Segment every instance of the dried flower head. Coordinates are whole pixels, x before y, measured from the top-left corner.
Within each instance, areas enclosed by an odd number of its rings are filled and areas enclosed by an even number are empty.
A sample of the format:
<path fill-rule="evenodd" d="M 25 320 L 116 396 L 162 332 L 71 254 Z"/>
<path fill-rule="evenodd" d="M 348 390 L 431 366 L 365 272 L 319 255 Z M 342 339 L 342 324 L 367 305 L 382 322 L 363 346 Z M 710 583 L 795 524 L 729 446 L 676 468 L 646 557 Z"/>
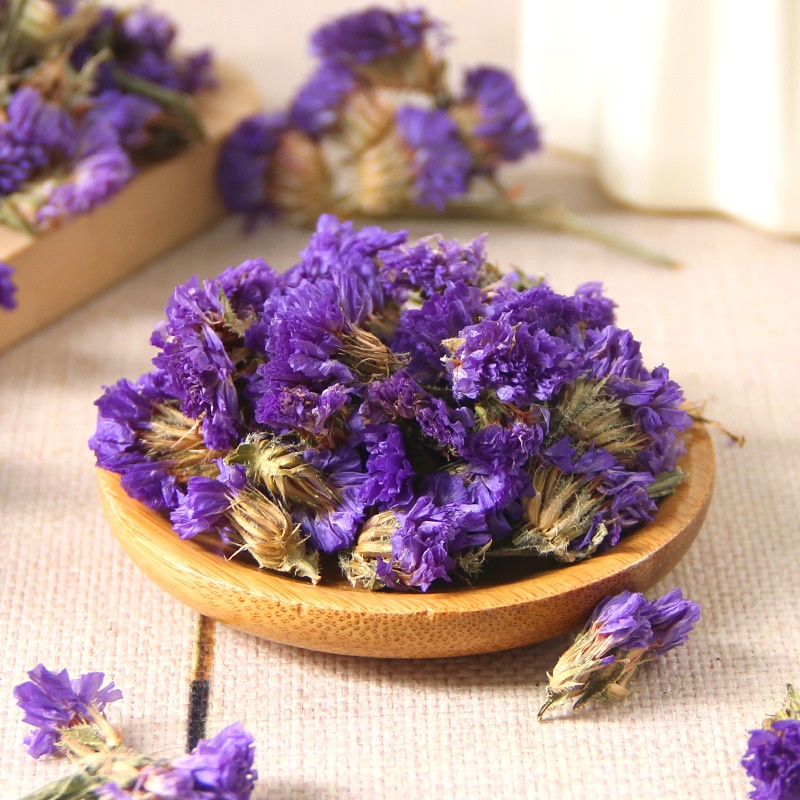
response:
<path fill-rule="evenodd" d="M 30 680 L 15 687 L 14 695 L 25 714 L 24 721 L 36 728 L 24 738 L 30 754 L 36 758 L 61 752 L 77 758 L 117 747 L 120 741 L 118 734 L 105 718 L 104 709 L 108 704 L 120 699 L 122 695 L 112 682 L 103 686 L 104 674 L 100 672 L 86 673 L 72 680 L 65 669 L 55 674 L 40 664 L 27 673 Z"/>
<path fill-rule="evenodd" d="M 272 497 L 286 506 L 307 505 L 316 508 L 332 509 L 339 500 L 337 493 L 325 480 L 324 476 L 303 457 L 304 448 L 284 438 L 270 438 L 262 433 L 252 433 L 240 444 L 228 459 L 229 463 L 244 465 L 250 480 L 257 486 L 263 486 Z"/>
<path fill-rule="evenodd" d="M 656 601 L 650 602 L 641 594 L 626 591 L 607 598 L 598 605 L 586 625 L 573 644 L 561 657 L 549 677 L 547 699 L 538 712 L 539 719 L 551 708 L 572 700 L 574 710 L 592 700 L 616 699 L 624 697 L 629 693 L 627 686 L 641 664 L 685 643 L 694 625 L 700 619 L 700 606 L 695 602 L 684 599 L 680 589 L 675 589 Z"/>
<path fill-rule="evenodd" d="M 0 262 L 0 308 L 11 311 L 17 306 L 16 297 L 16 286 L 13 281 L 14 270 L 7 264 Z"/>
<path fill-rule="evenodd" d="M 787 688 L 787 696 L 783 709 L 765 719 L 762 729 L 751 731 L 747 749 L 742 763 L 754 786 L 749 796 L 755 800 L 794 800 L 800 796 L 800 694 L 790 684 Z"/>

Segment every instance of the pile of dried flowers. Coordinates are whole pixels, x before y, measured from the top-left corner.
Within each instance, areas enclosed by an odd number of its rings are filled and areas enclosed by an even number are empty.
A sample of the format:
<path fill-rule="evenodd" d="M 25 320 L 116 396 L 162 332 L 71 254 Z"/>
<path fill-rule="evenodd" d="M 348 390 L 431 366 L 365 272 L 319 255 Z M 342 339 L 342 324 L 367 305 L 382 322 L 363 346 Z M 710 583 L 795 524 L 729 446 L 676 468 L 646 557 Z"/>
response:
<path fill-rule="evenodd" d="M 71 680 L 66 670 L 56 673 L 39 664 L 28 673 L 29 680 L 14 689 L 18 704 L 25 713 L 24 721 L 34 727 L 25 740 L 29 753 L 36 758 L 49 755 L 65 755 L 75 764 L 76 772 L 41 788 L 25 800 L 156 800 L 174 798 L 185 800 L 249 800 L 258 774 L 253 768 L 254 752 L 253 738 L 239 722 L 229 725 L 212 738 L 201 740 L 191 752 L 173 758 L 153 757 L 140 754 L 123 745 L 119 732 L 108 721 L 105 712 L 106 705 L 121 699 L 122 694 L 111 682 L 103 687 L 104 673 L 90 672 Z"/>
<path fill-rule="evenodd" d="M 396 11 L 374 6 L 333 19 L 312 34 L 309 49 L 318 62 L 316 69 L 285 111 L 256 115 L 242 122 L 224 145 L 218 167 L 218 185 L 228 209 L 255 218 L 264 215 L 313 224 L 321 213 L 330 212 L 346 218 L 429 217 L 433 213 L 459 217 L 513 221 L 567 231 L 655 263 L 674 265 L 673 259 L 594 227 L 551 197 L 535 203 L 519 202 L 519 191 L 505 188 L 497 178 L 498 169 L 541 149 L 539 129 L 511 74 L 495 67 L 480 66 L 467 71 L 458 90 L 450 85 L 445 50 L 449 40 L 444 24 L 432 18 L 423 7 Z"/>
<path fill-rule="evenodd" d="M 206 51 L 187 56 L 175 54 L 173 47 L 176 29 L 169 19 L 143 6 L 122 10 L 85 0 L 0 0 L 0 222 L 31 232 L 49 229 L 69 217 L 89 211 L 121 189 L 141 165 L 169 156 L 202 134 L 192 108 L 191 95 L 212 82 L 210 54 Z"/>
<path fill-rule="evenodd" d="M 186 538 L 210 531 L 251 554 L 261 566 L 320 580 L 319 554 L 335 554 L 347 579 L 366 588 L 428 589 L 436 582 L 475 574 L 492 557 L 536 557 L 572 563 L 616 544 L 625 529 L 654 517 L 657 499 L 673 491 L 683 476 L 675 464 L 691 419 L 681 407 L 683 394 L 664 366 L 647 369 L 633 334 L 614 325 L 613 302 L 592 282 L 567 297 L 518 273 L 503 275 L 486 257 L 483 237 L 464 245 L 435 236 L 409 244 L 404 234 L 322 217 L 298 264 L 280 275 L 258 258 L 226 270 L 217 279 L 178 286 L 151 341 L 158 350 L 153 370 L 132 383 L 124 378 L 100 397 L 98 427 L 90 442 L 100 467 L 120 473 L 123 488 L 133 497 L 166 514 L 179 535 Z"/>

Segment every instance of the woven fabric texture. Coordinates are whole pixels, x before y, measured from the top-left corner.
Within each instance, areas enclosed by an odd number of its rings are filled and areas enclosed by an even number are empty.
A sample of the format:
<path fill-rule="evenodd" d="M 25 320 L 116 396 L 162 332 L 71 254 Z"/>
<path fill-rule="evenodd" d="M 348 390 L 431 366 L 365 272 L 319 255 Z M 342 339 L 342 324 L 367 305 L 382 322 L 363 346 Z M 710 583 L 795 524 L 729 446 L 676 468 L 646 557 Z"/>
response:
<path fill-rule="evenodd" d="M 800 364 L 795 347 L 800 299 L 800 244 L 771 238 L 722 219 L 643 216 L 613 208 L 596 190 L 586 167 L 546 156 L 521 177 L 528 191 L 556 192 L 594 222 L 677 256 L 684 266 L 675 270 L 650 266 L 574 238 L 510 226 L 436 222 L 411 226 L 412 237 L 440 231 L 464 241 L 489 229 L 488 252 L 500 265 L 544 273 L 558 290 L 571 291 L 583 281 L 600 279 L 619 306 L 619 320 L 640 338 L 648 365 L 667 364 L 690 398 L 707 401 L 706 412 L 748 439 L 742 450 L 715 436 L 718 481 L 707 521 L 685 559 L 650 595 L 678 586 L 703 606 L 703 617 L 688 645 L 640 671 L 629 699 L 535 721 L 547 675 L 571 637 L 493 655 L 415 662 L 349 658 L 294 649 L 217 626 L 210 682 L 208 733 L 238 718 L 255 735 L 260 780 L 254 797 L 265 800 L 394 797 L 471 798 L 733 798 L 746 796 L 749 784 L 739 763 L 751 729 L 780 704 L 786 682 L 800 683 L 800 403 Z M 228 221 L 152 264 L 129 280 L 0 358 L 0 799 L 11 800 L 64 773 L 67 765 L 28 758 L 21 743 L 25 730 L 10 691 L 38 661 L 53 669 L 103 670 L 120 685 L 126 697 L 110 715 L 133 747 L 168 753 L 185 745 L 192 657 L 199 617 L 149 582 L 118 547 L 100 508 L 91 454 L 85 445 L 95 423 L 94 401 L 103 385 L 147 371 L 153 351 L 147 342 L 173 286 L 195 274 L 204 279 L 250 256 L 262 255 L 277 269 L 289 267 L 308 238 L 304 232 L 276 225 L 243 238 L 237 221 Z"/>

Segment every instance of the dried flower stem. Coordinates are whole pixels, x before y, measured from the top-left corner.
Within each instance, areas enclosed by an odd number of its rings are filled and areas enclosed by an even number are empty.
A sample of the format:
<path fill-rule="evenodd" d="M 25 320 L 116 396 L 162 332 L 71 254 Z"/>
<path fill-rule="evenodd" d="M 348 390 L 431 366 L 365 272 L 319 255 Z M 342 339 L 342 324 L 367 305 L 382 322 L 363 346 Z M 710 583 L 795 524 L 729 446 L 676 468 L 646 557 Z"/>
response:
<path fill-rule="evenodd" d="M 435 215 L 439 218 L 454 220 L 467 219 L 493 221 L 521 225 L 532 225 L 542 229 L 574 234 L 582 238 L 596 242 L 608 248 L 654 265 L 673 268 L 680 267 L 680 262 L 672 257 L 619 235 L 595 226 L 584 217 L 570 210 L 557 198 L 546 198 L 537 202 L 526 204 L 507 202 L 453 201 L 449 203 L 446 210 Z M 398 219 L 426 221 L 430 220 L 432 212 L 411 206 L 391 211 L 391 216 Z M 356 217 L 371 221 L 379 220 L 386 215 L 357 209 L 354 213 Z"/>

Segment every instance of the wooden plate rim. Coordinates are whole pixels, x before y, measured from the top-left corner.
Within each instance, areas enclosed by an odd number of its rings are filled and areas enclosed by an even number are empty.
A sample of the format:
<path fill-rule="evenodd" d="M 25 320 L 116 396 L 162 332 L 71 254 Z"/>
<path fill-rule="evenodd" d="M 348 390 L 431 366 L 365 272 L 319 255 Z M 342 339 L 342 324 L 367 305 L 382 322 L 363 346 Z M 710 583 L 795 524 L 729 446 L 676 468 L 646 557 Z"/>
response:
<path fill-rule="evenodd" d="M 153 580 L 168 588 L 139 562 L 135 552 L 142 546 L 196 581 L 207 582 L 254 598 L 291 606 L 306 605 L 323 610 L 384 615 L 415 615 L 454 611 L 454 604 L 464 604 L 460 611 L 486 611 L 551 599 L 608 579 L 651 558 L 705 514 L 710 501 L 714 479 L 713 445 L 705 427 L 696 425 L 686 434 L 687 452 L 680 461 L 689 476 L 673 495 L 662 501 L 655 519 L 624 539 L 608 552 L 588 560 L 565 567 L 561 566 L 523 578 L 490 586 L 459 587 L 434 593 L 400 593 L 376 592 L 340 586 L 312 585 L 299 579 L 259 569 L 255 566 L 238 560 L 226 560 L 193 541 L 180 539 L 173 531 L 168 520 L 128 497 L 120 487 L 118 475 L 98 469 L 101 495 L 115 535 L 128 553 Z M 122 533 L 120 528 L 133 532 L 137 542 Z"/>

